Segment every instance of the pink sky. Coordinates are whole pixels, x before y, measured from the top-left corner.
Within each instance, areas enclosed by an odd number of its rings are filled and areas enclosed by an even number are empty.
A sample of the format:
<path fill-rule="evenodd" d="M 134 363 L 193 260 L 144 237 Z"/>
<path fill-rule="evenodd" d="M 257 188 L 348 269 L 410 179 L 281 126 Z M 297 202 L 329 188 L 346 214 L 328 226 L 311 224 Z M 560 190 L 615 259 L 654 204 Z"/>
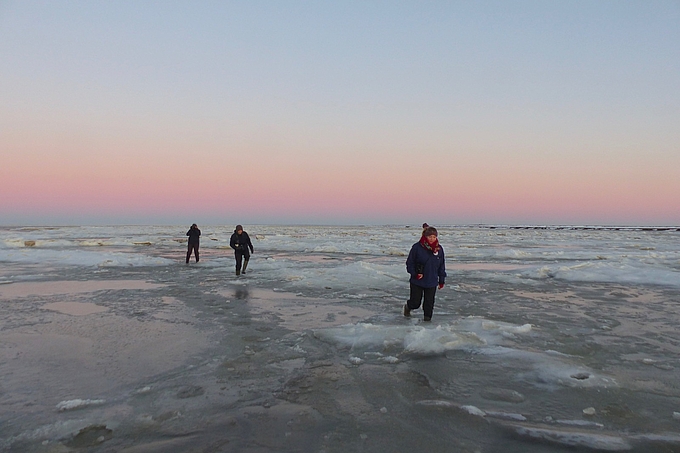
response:
<path fill-rule="evenodd" d="M 553 223 L 680 224 L 680 185 L 678 175 L 679 162 L 657 156 L 622 156 L 618 159 L 569 156 L 475 154 L 435 152 L 428 156 L 396 151 L 392 157 L 380 154 L 346 155 L 340 151 L 325 154 L 240 149 L 226 156 L 218 150 L 197 150 L 192 153 L 147 151 L 153 144 L 126 147 L 102 139 L 85 144 L 64 142 L 59 144 L 49 138 L 44 141 L 4 143 L 6 153 L 0 173 L 3 195 L 0 206 L 4 223 L 10 223 L 15 212 L 18 217 L 68 219 L 68 215 L 90 215 L 95 222 L 121 215 L 128 223 L 138 215 L 139 223 L 153 222 L 155 218 L 190 218 L 231 219 L 240 215 L 251 222 L 280 218 L 285 223 L 295 223 L 295 219 L 329 223 L 413 222 L 424 217 L 440 223 Z"/>

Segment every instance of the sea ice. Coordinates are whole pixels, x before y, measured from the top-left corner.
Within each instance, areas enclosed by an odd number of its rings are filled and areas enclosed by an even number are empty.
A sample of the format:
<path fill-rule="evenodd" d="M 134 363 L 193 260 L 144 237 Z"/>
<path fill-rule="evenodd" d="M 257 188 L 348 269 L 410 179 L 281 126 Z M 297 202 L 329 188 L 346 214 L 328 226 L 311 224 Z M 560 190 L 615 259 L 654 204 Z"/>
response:
<path fill-rule="evenodd" d="M 232 447 L 256 445 L 271 451 L 367 450 L 382 453 L 397 445 L 408 451 L 562 451 L 569 448 L 611 451 L 674 449 L 680 442 L 669 424 L 680 419 L 676 381 L 679 272 L 678 232 L 457 227 L 440 227 L 441 241 L 447 251 L 447 284 L 437 295 L 433 324 L 403 317 L 401 311 L 409 290 L 404 257 L 422 230 L 400 226 L 360 227 L 259 226 L 248 227 L 256 247 L 247 278 L 235 278 L 229 240 L 233 227 L 203 227 L 201 266 L 184 266 L 186 226 L 13 228 L 0 229 L 0 344 L 0 371 L 5 401 L 0 428 L 0 450 L 19 451 L 72 448 L 63 444 L 81 429 L 105 422 L 117 434 L 105 442 L 109 451 L 211 449 L 228 439 Z M 103 314 L 75 318 L 61 314 L 95 306 L 108 309 Z M 591 404 L 607 428 L 581 411 Z M 61 401 L 62 395 L 90 395 L 92 399 Z M 93 428 L 93 443 L 105 435 Z M 59 420 L 79 418 L 68 426 Z"/>
<path fill-rule="evenodd" d="M 63 401 L 57 404 L 56 408 L 60 411 L 65 411 L 84 408 L 84 407 L 104 404 L 106 400 L 98 399 L 91 400 L 89 399 L 75 399 L 73 400 Z"/>
<path fill-rule="evenodd" d="M 566 430 L 554 429 L 515 425 L 514 429 L 517 434 L 522 436 L 572 447 L 582 447 L 604 451 L 627 451 L 632 449 L 631 444 L 624 438 L 617 436 L 593 433 L 582 431 Z"/>
<path fill-rule="evenodd" d="M 464 405 L 460 408 L 471 415 L 482 417 L 486 417 L 486 413 L 475 406 L 469 405 Z"/>

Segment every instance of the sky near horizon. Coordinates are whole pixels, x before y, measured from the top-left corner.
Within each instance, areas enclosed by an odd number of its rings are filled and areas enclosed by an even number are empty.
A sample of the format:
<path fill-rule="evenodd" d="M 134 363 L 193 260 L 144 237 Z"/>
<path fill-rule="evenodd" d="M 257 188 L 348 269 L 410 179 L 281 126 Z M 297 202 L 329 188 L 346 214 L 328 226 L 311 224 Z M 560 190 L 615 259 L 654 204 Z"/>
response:
<path fill-rule="evenodd" d="M 316 224 L 575 224 L 680 225 L 680 1 L 662 1 L 294 1 L 0 1 L 0 225 L 253 223 Z"/>

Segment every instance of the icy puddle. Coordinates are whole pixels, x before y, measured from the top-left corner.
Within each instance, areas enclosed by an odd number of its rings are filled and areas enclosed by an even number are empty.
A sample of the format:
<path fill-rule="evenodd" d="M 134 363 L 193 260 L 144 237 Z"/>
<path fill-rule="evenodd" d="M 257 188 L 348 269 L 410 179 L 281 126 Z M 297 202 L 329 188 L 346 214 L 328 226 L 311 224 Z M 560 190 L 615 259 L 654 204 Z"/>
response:
<path fill-rule="evenodd" d="M 510 271 L 529 268 L 531 265 L 496 263 L 476 263 L 454 262 L 456 261 L 448 262 L 446 264 L 447 269 L 454 270 L 466 270 L 470 271 L 474 270 L 479 271 Z"/>
<path fill-rule="evenodd" d="M 4 329 L 0 329 L 0 372 L 4 394 L 12 396 L 3 400 L 5 410 L 18 414 L 51 411 L 62 401 L 97 399 L 100 395 L 185 365 L 188 358 L 200 354 L 210 346 L 210 334 L 197 326 L 193 312 L 183 303 L 171 297 L 155 297 L 140 291 L 166 287 L 139 279 L 114 280 L 23 282 L 0 285 L 0 299 L 13 302 L 1 304 L 7 309 L 2 318 Z"/>
<path fill-rule="evenodd" d="M 359 307 L 341 304 L 347 301 L 301 297 L 291 293 L 262 289 L 255 289 L 244 286 L 238 286 L 228 290 L 221 291 L 220 294 L 230 299 L 231 303 L 239 303 L 246 302 L 250 308 L 251 312 L 258 317 L 263 319 L 275 317 L 280 320 L 280 325 L 288 329 L 297 331 L 301 330 L 335 326 L 359 322 L 374 314 L 372 311 Z"/>
<path fill-rule="evenodd" d="M 156 321 L 141 322 L 117 316 L 97 317 L 84 324 L 77 315 L 65 318 L 56 311 L 51 323 L 1 334 L 0 363 L 4 387 L 22 393 L 20 389 L 25 389 L 42 403 L 55 403 L 62 399 L 100 394 L 122 384 L 134 382 L 141 378 L 169 370 L 185 362 L 186 358 L 205 349 L 208 344 L 208 335 L 188 325 Z"/>
<path fill-rule="evenodd" d="M 272 259 L 279 260 L 285 260 L 297 262 L 302 262 L 318 264 L 322 264 L 331 261 L 348 261 L 352 259 L 348 258 L 341 258 L 320 254 L 307 254 L 303 255 L 291 254 L 276 254 L 271 256 Z"/>
<path fill-rule="evenodd" d="M 103 280 L 92 280 L 90 281 L 60 281 L 38 282 L 17 282 L 0 285 L 0 297 L 5 299 L 32 296 L 45 296 L 61 294 L 70 294 L 91 292 L 109 290 L 146 290 L 159 288 L 165 285 L 151 283 L 141 280 L 113 280 L 109 281 Z"/>
<path fill-rule="evenodd" d="M 108 311 L 109 309 L 92 303 L 70 302 L 56 302 L 54 303 L 50 303 L 43 305 L 44 309 L 58 312 L 74 316 L 84 316 Z"/>

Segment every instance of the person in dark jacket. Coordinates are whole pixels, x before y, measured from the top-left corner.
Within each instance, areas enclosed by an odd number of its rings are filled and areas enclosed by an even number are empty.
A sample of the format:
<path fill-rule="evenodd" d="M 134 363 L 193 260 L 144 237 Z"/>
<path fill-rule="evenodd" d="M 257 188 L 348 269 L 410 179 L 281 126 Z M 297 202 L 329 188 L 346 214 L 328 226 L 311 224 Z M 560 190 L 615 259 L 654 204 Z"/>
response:
<path fill-rule="evenodd" d="M 237 225 L 230 239 L 230 246 L 235 250 L 236 268 L 236 275 L 245 274 L 251 253 L 254 252 L 252 243 L 247 232 L 243 231 L 243 227 L 241 225 Z M 242 261 L 244 266 L 241 268 Z"/>
<path fill-rule="evenodd" d="M 196 224 L 192 224 L 189 230 L 186 234 L 189 237 L 188 242 L 188 248 L 186 256 L 186 263 L 188 264 L 193 250 L 195 257 L 196 262 L 200 261 L 199 260 L 199 245 L 201 232 Z"/>
<path fill-rule="evenodd" d="M 410 275 L 410 296 L 404 308 L 404 316 L 409 317 L 411 311 L 420 308 L 422 299 L 424 315 L 424 321 L 431 321 L 435 300 L 436 290 L 444 287 L 446 275 L 444 251 L 438 241 L 438 233 L 436 228 L 428 226 L 424 231 L 419 241 L 412 246 L 406 262 L 407 271 Z"/>

